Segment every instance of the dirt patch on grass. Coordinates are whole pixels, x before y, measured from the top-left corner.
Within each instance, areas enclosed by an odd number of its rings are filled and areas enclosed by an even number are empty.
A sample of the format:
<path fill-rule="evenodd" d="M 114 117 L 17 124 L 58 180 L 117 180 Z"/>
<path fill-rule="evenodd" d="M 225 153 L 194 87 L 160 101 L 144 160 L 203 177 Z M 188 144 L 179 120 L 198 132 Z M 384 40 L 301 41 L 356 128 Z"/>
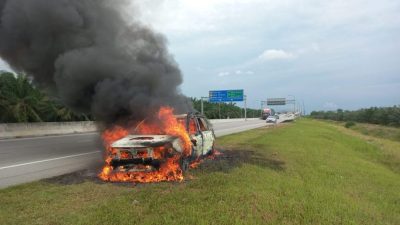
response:
<path fill-rule="evenodd" d="M 104 183 L 99 179 L 98 179 L 97 175 L 99 171 L 99 168 L 93 169 L 95 168 L 91 169 L 81 170 L 79 171 L 54 177 L 42 180 L 45 182 L 57 184 L 68 185 L 70 185 L 82 183 L 88 181 L 98 183 Z"/>
<path fill-rule="evenodd" d="M 223 172 L 228 173 L 232 170 L 240 167 L 244 164 L 248 164 L 258 166 L 258 167 L 271 169 L 277 171 L 281 171 L 285 169 L 285 162 L 277 158 L 273 154 L 270 158 L 255 151 L 251 150 L 236 150 L 230 149 L 228 150 L 219 150 L 222 154 L 217 156 L 212 160 L 206 159 L 197 169 L 202 170 L 208 172 Z"/>

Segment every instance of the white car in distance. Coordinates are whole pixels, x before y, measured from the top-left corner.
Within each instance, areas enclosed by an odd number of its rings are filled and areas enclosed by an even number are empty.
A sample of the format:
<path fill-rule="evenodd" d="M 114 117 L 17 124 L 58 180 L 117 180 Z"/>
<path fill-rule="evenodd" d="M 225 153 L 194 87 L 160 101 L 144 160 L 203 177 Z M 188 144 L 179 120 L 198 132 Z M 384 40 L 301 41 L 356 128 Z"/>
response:
<path fill-rule="evenodd" d="M 277 120 L 276 116 L 268 116 L 266 120 L 266 123 L 276 123 L 277 121 Z"/>

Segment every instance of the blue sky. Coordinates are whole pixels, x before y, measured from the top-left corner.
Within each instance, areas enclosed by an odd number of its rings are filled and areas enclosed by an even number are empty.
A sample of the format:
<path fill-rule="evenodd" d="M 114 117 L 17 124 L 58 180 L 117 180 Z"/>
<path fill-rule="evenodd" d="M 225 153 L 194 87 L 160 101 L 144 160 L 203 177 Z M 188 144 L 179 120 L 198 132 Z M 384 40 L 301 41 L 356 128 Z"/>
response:
<path fill-rule="evenodd" d="M 199 1 L 177 0 L 148 0 L 135 3 L 139 10 L 130 9 L 126 16 L 139 19 L 168 37 L 170 51 L 180 66 L 184 77 L 184 82 L 181 88 L 185 95 L 195 97 L 207 96 L 209 90 L 222 89 L 244 89 L 250 107 L 259 107 L 260 101 L 270 97 L 286 97 L 291 94 L 305 103 L 307 111 L 316 110 L 329 110 L 338 108 L 351 109 L 373 106 L 389 106 L 400 103 L 400 1 L 342 0 L 321 1 L 317 0 L 223 0 L 215 1 L 207 0 Z M 0 69 L 7 67 L 0 62 Z"/>

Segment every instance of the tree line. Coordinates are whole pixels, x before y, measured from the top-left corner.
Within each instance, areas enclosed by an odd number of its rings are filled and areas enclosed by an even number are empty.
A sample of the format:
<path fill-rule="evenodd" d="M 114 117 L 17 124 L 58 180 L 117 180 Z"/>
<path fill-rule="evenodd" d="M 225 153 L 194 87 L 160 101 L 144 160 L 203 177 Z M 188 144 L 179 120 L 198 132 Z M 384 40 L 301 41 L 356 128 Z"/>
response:
<path fill-rule="evenodd" d="M 390 107 L 375 107 L 365 108 L 357 110 L 352 111 L 339 109 L 335 111 L 315 111 L 311 112 L 310 117 L 318 119 L 323 119 L 339 121 L 344 121 L 348 122 L 351 121 L 363 123 L 367 123 L 385 125 L 400 127 L 400 106 L 396 106 Z"/>
<path fill-rule="evenodd" d="M 56 98 L 52 98 L 47 95 L 34 86 L 27 76 L 20 74 L 15 74 L 8 72 L 0 71 L 0 123 L 38 122 L 50 122 L 73 121 L 83 121 L 92 119 L 90 115 L 76 113 L 71 110 L 62 104 L 60 100 Z"/>
<path fill-rule="evenodd" d="M 244 113 L 245 113 L 243 108 L 237 106 L 236 103 L 213 103 L 205 101 L 203 101 L 203 108 L 205 116 L 210 119 L 216 119 L 239 118 L 244 118 Z M 257 118 L 261 116 L 261 112 L 259 109 L 255 109 L 247 108 L 247 117 L 250 118 Z M 193 98 L 191 98 L 194 107 L 197 111 L 201 112 L 201 99 Z"/>
<path fill-rule="evenodd" d="M 51 97 L 33 85 L 27 76 L 4 71 L 0 71 L 0 123 L 38 122 L 58 122 L 95 120 L 90 114 L 76 113 L 64 105 L 62 103 L 59 98 Z M 210 119 L 225 118 L 239 118 L 244 116 L 244 110 L 234 104 L 228 103 L 224 103 L 218 104 L 214 103 L 204 102 L 205 115 Z M 259 117 L 261 111 L 252 109 L 248 109 L 247 112 L 248 117 Z M 201 103 L 199 99 L 192 98 L 193 105 L 196 110 L 201 111 Z"/>

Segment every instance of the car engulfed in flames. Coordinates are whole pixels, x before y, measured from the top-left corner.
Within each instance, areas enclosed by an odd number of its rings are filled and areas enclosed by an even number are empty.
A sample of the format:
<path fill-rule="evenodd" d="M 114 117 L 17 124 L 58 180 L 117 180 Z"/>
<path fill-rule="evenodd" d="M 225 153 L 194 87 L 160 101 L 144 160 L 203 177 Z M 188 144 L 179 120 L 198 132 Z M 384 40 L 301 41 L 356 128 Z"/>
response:
<path fill-rule="evenodd" d="M 162 107 L 157 114 L 157 122 L 147 122 L 143 121 L 137 125 L 133 131 L 117 126 L 103 132 L 102 136 L 106 149 L 106 154 L 105 165 L 99 176 L 102 180 L 114 182 L 138 182 L 181 181 L 184 179 L 183 172 L 189 168 L 191 163 L 198 163 L 203 156 L 208 155 L 213 152 L 215 137 L 211 126 L 204 117 L 198 114 L 192 113 L 175 116 L 173 113 L 173 109 L 168 107 Z"/>

